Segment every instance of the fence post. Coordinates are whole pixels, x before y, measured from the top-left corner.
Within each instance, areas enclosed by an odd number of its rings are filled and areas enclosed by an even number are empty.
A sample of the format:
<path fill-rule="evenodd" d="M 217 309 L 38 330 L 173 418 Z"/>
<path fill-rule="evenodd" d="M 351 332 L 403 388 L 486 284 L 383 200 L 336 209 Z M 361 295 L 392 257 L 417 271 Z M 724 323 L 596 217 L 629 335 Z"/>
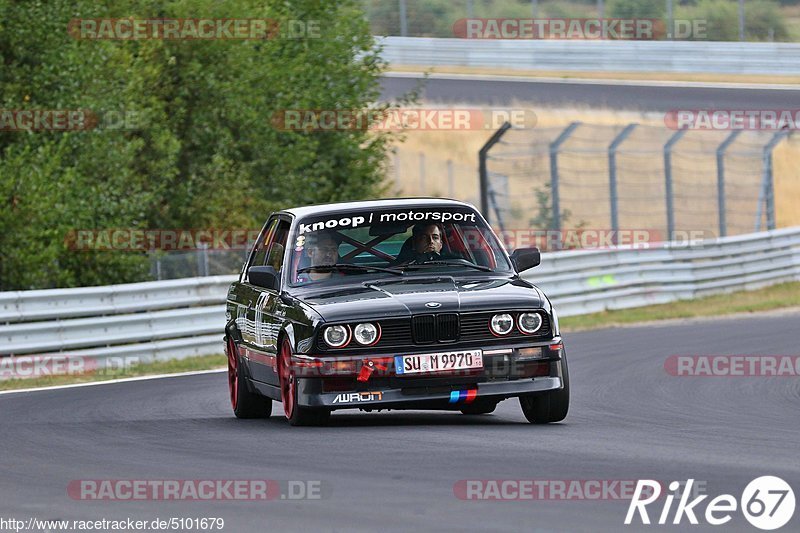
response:
<path fill-rule="evenodd" d="M 760 231 L 761 227 L 762 204 L 766 209 L 767 225 L 768 230 L 776 229 L 776 219 L 774 195 L 773 159 L 772 157 L 774 148 L 786 137 L 789 135 L 789 131 L 784 130 L 775 133 L 768 143 L 764 146 L 762 158 L 763 173 L 761 190 L 757 212 L 757 217 L 755 227 L 756 232 Z"/>
<path fill-rule="evenodd" d="M 738 5 L 739 30 L 739 41 L 745 41 L 745 11 L 744 0 L 739 0 Z"/>
<path fill-rule="evenodd" d="M 425 155 L 422 151 L 419 154 L 419 176 L 420 196 L 425 196 L 426 192 L 426 187 L 425 164 Z"/>
<path fill-rule="evenodd" d="M 407 29 L 407 19 L 406 0 L 399 0 L 399 8 L 400 28 L 400 32 L 401 36 L 406 37 L 408 32 Z"/>
<path fill-rule="evenodd" d="M 198 272 L 198 276 L 205 277 L 209 275 L 208 250 L 208 243 L 202 242 L 204 243 L 199 243 L 197 251 Z"/>
<path fill-rule="evenodd" d="M 667 40 L 674 40 L 674 36 L 673 34 L 675 25 L 674 23 L 674 19 L 673 0 L 666 0 L 667 24 Z"/>
<path fill-rule="evenodd" d="M 395 186 L 398 193 L 402 189 L 401 185 L 400 168 L 400 156 L 396 147 L 393 150 L 393 154 Z"/>
<path fill-rule="evenodd" d="M 448 190 L 448 198 L 454 198 L 454 174 L 453 161 L 449 159 L 447 161 L 447 168 Z"/>
<path fill-rule="evenodd" d="M 488 184 L 488 175 L 487 164 L 488 153 L 492 148 L 512 126 L 509 122 L 504 122 L 501 126 L 487 141 L 479 151 L 479 181 L 480 195 L 481 211 L 488 223 L 490 220 L 490 211 L 488 193 L 489 189 Z"/>
<path fill-rule="evenodd" d="M 719 232 L 719 237 L 725 237 L 727 234 L 726 209 L 725 186 L 725 180 L 724 159 L 725 153 L 728 148 L 736 139 L 741 134 L 741 130 L 736 130 L 731 133 L 719 146 L 716 153 L 717 169 L 718 208 Z"/>
<path fill-rule="evenodd" d="M 685 135 L 688 130 L 683 129 L 676 132 L 667 142 L 664 146 L 665 193 L 666 199 L 667 221 L 667 241 L 672 241 L 675 227 L 673 186 L 671 158 L 673 146 Z"/>
<path fill-rule="evenodd" d="M 618 209 L 618 203 L 616 153 L 618 148 L 631 134 L 638 124 L 634 123 L 624 128 L 617 137 L 613 140 L 608 149 L 609 171 L 609 189 L 610 197 L 611 225 L 613 238 L 612 243 L 617 244 L 617 234 L 619 230 Z"/>
<path fill-rule="evenodd" d="M 553 228 L 544 228 L 551 229 L 557 232 L 561 230 L 561 216 L 559 190 L 558 153 L 562 145 L 577 128 L 582 122 L 573 122 L 549 145 L 551 183 L 551 196 L 552 208 Z"/>
<path fill-rule="evenodd" d="M 496 194 L 493 188 L 489 190 L 489 198 L 498 221 L 497 223 L 500 230 L 502 236 L 505 232 L 505 227 L 503 218 L 497 201 Z"/>

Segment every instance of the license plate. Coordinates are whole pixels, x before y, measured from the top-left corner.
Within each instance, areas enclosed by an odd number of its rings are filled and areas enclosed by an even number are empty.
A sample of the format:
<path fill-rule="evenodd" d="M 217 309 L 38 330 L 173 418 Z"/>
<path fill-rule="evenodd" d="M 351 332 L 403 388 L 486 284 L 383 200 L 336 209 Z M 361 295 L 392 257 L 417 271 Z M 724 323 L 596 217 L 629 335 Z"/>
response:
<path fill-rule="evenodd" d="M 430 354 L 399 356 L 395 356 L 395 373 L 399 376 L 410 374 L 430 373 L 455 370 L 476 369 L 483 368 L 482 350 L 467 350 L 463 351 Z"/>

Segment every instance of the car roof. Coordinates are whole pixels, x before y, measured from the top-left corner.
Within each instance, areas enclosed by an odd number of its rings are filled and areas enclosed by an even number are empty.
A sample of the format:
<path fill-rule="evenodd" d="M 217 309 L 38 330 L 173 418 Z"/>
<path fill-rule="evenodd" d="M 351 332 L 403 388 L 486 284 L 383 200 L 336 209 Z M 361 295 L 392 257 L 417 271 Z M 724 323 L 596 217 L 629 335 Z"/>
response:
<path fill-rule="evenodd" d="M 281 210 L 279 213 L 285 213 L 300 218 L 312 215 L 318 215 L 328 213 L 335 213 L 373 209 L 415 207 L 442 207 L 451 208 L 456 207 L 476 209 L 473 205 L 458 200 L 423 197 L 417 198 L 391 198 L 375 200 L 355 201 L 304 206 Z"/>

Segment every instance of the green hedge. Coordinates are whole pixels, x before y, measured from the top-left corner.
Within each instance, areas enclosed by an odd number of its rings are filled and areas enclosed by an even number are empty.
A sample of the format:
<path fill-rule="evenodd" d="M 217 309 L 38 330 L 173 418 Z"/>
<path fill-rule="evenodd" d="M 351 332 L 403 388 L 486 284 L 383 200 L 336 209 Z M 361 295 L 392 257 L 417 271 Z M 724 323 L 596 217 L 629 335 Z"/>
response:
<path fill-rule="evenodd" d="M 378 77 L 384 66 L 371 51 L 372 35 L 356 0 L 306 0 L 280 1 L 230 0 L 118 1 L 76 0 L 19 1 L 0 0 L 1 109 L 88 109 L 105 118 L 112 112 L 129 117 L 122 129 L 104 119 L 94 130 L 66 132 L 0 132 L 0 290 L 76 286 L 141 280 L 149 278 L 149 260 L 143 253 L 77 252 L 69 248 L 71 230 L 110 228 L 259 228 L 271 210 L 294 205 L 373 197 L 382 191 L 387 137 L 359 131 L 331 133 L 280 132 L 270 124 L 273 113 L 282 109 L 360 109 L 372 103 L 379 93 Z M 284 22 L 292 19 L 320 21 L 321 38 L 194 41 L 143 40 L 135 41 L 79 40 L 68 35 L 67 26 L 71 18 L 169 18 L 269 18 Z"/>

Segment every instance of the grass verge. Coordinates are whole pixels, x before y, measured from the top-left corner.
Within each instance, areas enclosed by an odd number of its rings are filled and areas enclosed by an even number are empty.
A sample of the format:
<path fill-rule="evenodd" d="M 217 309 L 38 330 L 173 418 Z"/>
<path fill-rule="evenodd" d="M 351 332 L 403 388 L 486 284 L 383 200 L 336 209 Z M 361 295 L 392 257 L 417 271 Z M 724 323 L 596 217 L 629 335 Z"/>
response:
<path fill-rule="evenodd" d="M 515 69 L 448 66 L 409 65 L 392 65 L 387 71 L 392 72 L 426 72 L 444 74 L 503 76 L 535 77 L 546 78 L 608 80 L 647 81 L 719 83 L 796 85 L 800 81 L 800 77 L 796 76 L 741 74 L 687 73 L 641 72 L 581 71 L 519 70 Z"/>
<path fill-rule="evenodd" d="M 795 307 L 800 307 L 800 282 L 791 282 L 771 286 L 759 290 L 738 292 L 711 296 L 694 300 L 684 300 L 672 303 L 609 311 L 559 319 L 563 332 L 571 332 L 671 319 L 683 319 L 720 316 L 742 313 L 749 313 Z"/>
<path fill-rule="evenodd" d="M 223 368 L 226 364 L 226 356 L 221 355 L 212 355 L 139 364 L 126 369 L 110 369 L 75 375 L 59 375 L 7 380 L 0 381 L 0 390 L 12 390 L 73 384 L 80 383 L 104 381 L 114 379 L 151 375 L 167 374 Z"/>

